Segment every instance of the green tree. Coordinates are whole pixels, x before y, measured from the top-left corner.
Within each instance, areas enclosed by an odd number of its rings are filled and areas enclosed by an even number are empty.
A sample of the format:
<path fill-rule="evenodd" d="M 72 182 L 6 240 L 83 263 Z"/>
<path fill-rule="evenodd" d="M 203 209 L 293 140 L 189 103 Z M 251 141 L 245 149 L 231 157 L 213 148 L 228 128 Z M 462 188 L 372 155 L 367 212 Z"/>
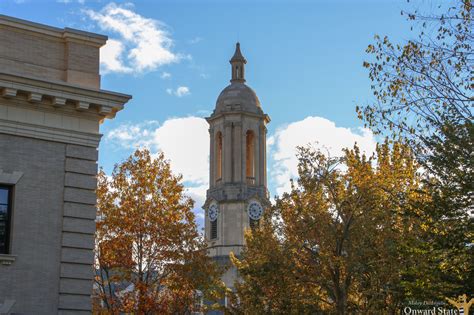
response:
<path fill-rule="evenodd" d="M 355 313 L 374 314 L 395 312 L 399 302 L 404 298 L 399 276 L 406 269 L 403 248 L 420 227 L 414 216 L 406 216 L 407 212 L 416 211 L 410 204 L 416 204 L 423 195 L 419 194 L 419 178 L 416 172 L 417 166 L 408 147 L 395 142 L 391 150 L 388 142 L 377 147 L 377 155 L 368 158 L 361 154 L 357 146 L 352 150 L 346 150 L 343 158 L 330 158 L 309 147 L 299 149 L 298 180 L 290 192 L 277 199 L 276 207 L 267 213 L 260 227 L 247 235 L 246 244 L 241 259 L 233 258 L 244 282 L 237 284 L 237 295 L 240 301 L 240 312 L 250 314 L 252 309 L 258 309 L 261 314 L 312 314 L 316 313 L 341 314 Z"/>
<path fill-rule="evenodd" d="M 180 183 L 181 177 L 173 175 L 169 164 L 162 154 L 153 159 L 147 150 L 137 150 L 123 164 L 116 165 L 110 179 L 101 171 L 98 176 L 98 211 L 96 241 L 96 265 L 97 269 L 95 299 L 95 311 L 110 314 L 128 313 L 141 314 L 185 314 L 196 310 L 196 294 L 201 291 L 205 298 L 210 301 L 217 299 L 222 291 L 219 271 L 216 266 L 206 255 L 206 244 L 198 231 L 193 211 L 193 201 L 184 195 L 184 186 Z"/>
<path fill-rule="evenodd" d="M 438 7 L 439 14 L 424 15 L 417 11 L 410 13 L 403 12 L 418 31 L 418 37 L 401 45 L 393 44 L 387 37 L 381 38 L 377 36 L 375 43 L 368 46 L 367 51 L 374 58 L 369 62 L 364 62 L 364 66 L 369 69 L 369 77 L 373 81 L 372 88 L 376 102 L 357 110 L 359 115 L 375 132 L 391 134 L 393 138 L 401 139 L 409 144 L 416 154 L 418 161 L 424 169 L 424 185 L 429 191 L 430 202 L 418 205 L 421 217 L 425 225 L 425 232 L 411 250 L 425 253 L 428 264 L 411 270 L 404 279 L 405 287 L 415 296 L 422 298 L 430 297 L 453 296 L 474 291 L 473 201 L 474 169 L 472 164 L 473 160 L 474 135 L 472 107 L 473 103 L 474 70 L 473 29 L 472 21 L 473 17 L 471 0 L 449 2 L 449 8 Z"/>

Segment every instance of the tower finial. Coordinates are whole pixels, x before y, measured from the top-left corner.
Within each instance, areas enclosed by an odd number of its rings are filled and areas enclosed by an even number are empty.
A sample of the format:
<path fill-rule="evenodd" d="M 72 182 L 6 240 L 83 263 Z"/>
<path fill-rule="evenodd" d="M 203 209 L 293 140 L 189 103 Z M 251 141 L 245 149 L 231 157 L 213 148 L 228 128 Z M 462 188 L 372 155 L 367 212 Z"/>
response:
<path fill-rule="evenodd" d="M 235 52 L 233 56 L 230 61 L 230 62 L 232 66 L 232 76 L 231 83 L 235 82 L 244 83 L 245 81 L 245 65 L 247 62 L 245 58 L 242 54 L 240 48 L 240 44 L 241 43 L 237 42 Z"/>

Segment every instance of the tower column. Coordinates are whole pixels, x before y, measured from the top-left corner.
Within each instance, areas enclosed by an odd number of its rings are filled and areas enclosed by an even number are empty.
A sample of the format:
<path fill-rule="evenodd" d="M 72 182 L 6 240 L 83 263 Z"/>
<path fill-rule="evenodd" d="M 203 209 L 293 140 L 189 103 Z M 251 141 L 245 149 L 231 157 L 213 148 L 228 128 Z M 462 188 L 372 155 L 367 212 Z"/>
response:
<path fill-rule="evenodd" d="M 260 132 L 260 128 L 255 128 L 254 131 L 255 135 L 254 144 L 253 142 L 254 150 L 254 169 L 255 185 L 261 185 L 260 168 L 261 168 L 260 151 L 260 141 L 261 137 Z"/>
<path fill-rule="evenodd" d="M 241 174 L 242 182 L 246 183 L 247 182 L 246 175 L 246 158 L 247 154 L 246 135 L 246 131 L 247 131 L 246 127 L 241 129 L 241 134 L 240 141 L 242 150 L 241 159 L 241 167 L 242 165 Z"/>
<path fill-rule="evenodd" d="M 265 141 L 266 135 L 265 128 L 262 124 L 259 127 L 259 144 L 258 144 L 260 148 L 259 151 L 259 166 L 258 170 L 259 176 L 259 180 L 258 184 L 261 185 L 265 185 L 266 181 L 265 174 L 266 167 L 265 154 Z"/>
<path fill-rule="evenodd" d="M 210 142 L 210 151 L 209 164 L 210 162 L 209 169 L 209 176 L 210 182 L 209 180 L 210 187 L 214 187 L 215 185 L 215 169 L 216 165 L 215 160 L 215 139 L 216 135 L 214 131 L 214 128 L 209 128 Z"/>
<path fill-rule="evenodd" d="M 232 179 L 236 182 L 241 182 L 242 180 L 242 123 L 240 122 L 234 122 L 234 128 L 233 132 L 234 138 L 234 150 L 233 154 L 234 162 L 234 179 Z"/>
<path fill-rule="evenodd" d="M 232 122 L 228 121 L 224 123 L 224 140 L 223 169 L 223 181 L 224 183 L 228 183 L 232 181 L 232 163 L 233 159 L 232 150 Z"/>
<path fill-rule="evenodd" d="M 264 125 L 263 127 L 263 167 L 263 173 L 264 171 L 263 178 L 264 184 L 266 187 L 267 179 L 267 158 L 266 145 L 267 129 Z"/>

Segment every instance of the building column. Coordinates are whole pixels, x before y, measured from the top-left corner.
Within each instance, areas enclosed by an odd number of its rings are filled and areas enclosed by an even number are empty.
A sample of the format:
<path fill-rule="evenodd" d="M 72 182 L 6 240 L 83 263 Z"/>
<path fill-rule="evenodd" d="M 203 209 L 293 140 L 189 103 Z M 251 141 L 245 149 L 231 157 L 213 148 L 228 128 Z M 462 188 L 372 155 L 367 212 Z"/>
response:
<path fill-rule="evenodd" d="M 234 166 L 234 173 L 233 171 L 234 176 L 233 180 L 236 182 L 241 182 L 242 180 L 242 123 L 240 122 L 234 122 L 234 131 L 233 129 L 234 137 L 234 148 L 233 152 Z"/>
<path fill-rule="evenodd" d="M 266 126 L 263 126 L 263 167 L 263 184 L 266 188 L 267 186 L 267 151 L 266 142 L 267 130 Z"/>
<path fill-rule="evenodd" d="M 210 187 L 214 187 L 215 185 L 215 167 L 216 169 L 215 160 L 215 151 L 216 153 L 215 146 L 215 140 L 216 134 L 215 136 L 214 128 L 209 128 L 210 142 L 210 154 L 209 161 L 210 165 L 209 170 Z"/>
<path fill-rule="evenodd" d="M 264 125 L 262 123 L 259 128 L 259 144 L 258 144 L 260 148 L 259 151 L 259 160 L 260 162 L 258 171 L 259 175 L 259 185 L 266 185 L 265 173 L 266 173 L 265 145 L 266 129 Z"/>
<path fill-rule="evenodd" d="M 232 181 L 232 122 L 226 121 L 228 122 L 224 122 L 224 140 L 223 147 L 224 145 L 223 152 L 223 183 L 227 183 Z"/>
<path fill-rule="evenodd" d="M 261 184 L 261 180 L 260 171 L 262 163 L 261 164 L 261 160 L 260 151 L 261 153 L 260 147 L 261 135 L 261 131 L 259 127 L 253 129 L 255 137 L 253 145 L 254 145 L 254 164 L 255 170 L 254 168 L 255 185 L 259 185 Z"/>
<path fill-rule="evenodd" d="M 242 182 L 246 184 L 247 179 L 246 178 L 246 157 L 247 153 L 246 140 L 246 136 L 247 128 L 246 124 L 243 124 L 243 129 L 241 126 L 241 135 L 240 139 L 241 149 L 241 174 Z"/>

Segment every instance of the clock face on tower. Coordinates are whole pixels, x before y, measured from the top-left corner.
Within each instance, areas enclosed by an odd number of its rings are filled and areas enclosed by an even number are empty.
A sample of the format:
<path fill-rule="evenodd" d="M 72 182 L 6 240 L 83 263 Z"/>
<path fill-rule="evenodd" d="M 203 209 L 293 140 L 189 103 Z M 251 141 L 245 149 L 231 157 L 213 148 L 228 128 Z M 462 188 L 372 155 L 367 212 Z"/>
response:
<path fill-rule="evenodd" d="M 217 204 L 216 203 L 212 203 L 209 207 L 208 212 L 209 219 L 211 222 L 217 220 L 219 209 Z"/>
<path fill-rule="evenodd" d="M 255 221 L 260 219 L 263 213 L 263 208 L 260 203 L 256 201 L 251 201 L 248 207 L 248 213 L 250 218 Z"/>

